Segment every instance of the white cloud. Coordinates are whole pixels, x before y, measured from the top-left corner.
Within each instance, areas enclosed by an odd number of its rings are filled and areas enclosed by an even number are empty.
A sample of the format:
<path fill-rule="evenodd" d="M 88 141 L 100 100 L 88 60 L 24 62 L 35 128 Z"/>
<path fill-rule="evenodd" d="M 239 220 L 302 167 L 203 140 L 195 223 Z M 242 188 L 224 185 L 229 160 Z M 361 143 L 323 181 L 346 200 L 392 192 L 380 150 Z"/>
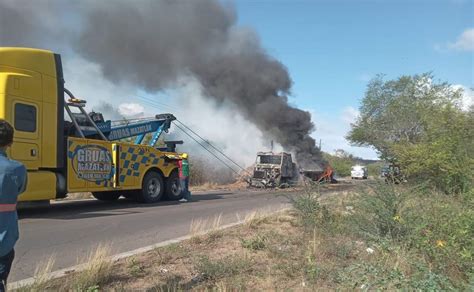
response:
<path fill-rule="evenodd" d="M 119 105 L 118 110 L 120 114 L 126 117 L 134 117 L 143 116 L 145 110 L 143 106 L 137 103 L 123 103 Z"/>
<path fill-rule="evenodd" d="M 474 90 L 471 89 L 465 86 L 458 84 L 456 85 L 452 85 L 452 86 L 455 90 L 462 89 L 463 91 L 462 99 L 461 103 L 462 102 L 461 106 L 463 110 L 468 110 L 473 104 L 474 106 Z"/>
<path fill-rule="evenodd" d="M 359 110 L 356 109 L 350 106 L 345 108 L 344 109 L 342 113 L 342 120 L 348 124 L 353 123 L 356 121 L 360 114 Z"/>
<path fill-rule="evenodd" d="M 465 51 L 474 51 L 474 28 L 469 28 L 464 31 L 458 38 L 454 43 L 450 43 L 448 44 L 448 48 L 456 50 Z"/>
<path fill-rule="evenodd" d="M 360 111 L 350 106 L 343 109 L 338 115 L 322 113 L 313 110 L 309 110 L 312 115 L 312 118 L 317 128 L 313 135 L 319 145 L 320 138 L 321 141 L 322 150 L 329 153 L 335 154 L 335 150 L 342 149 L 356 156 L 368 159 L 379 159 L 376 153 L 373 149 L 365 147 L 359 147 L 351 146 L 349 142 L 344 138 L 350 130 L 350 124 L 356 121 Z"/>

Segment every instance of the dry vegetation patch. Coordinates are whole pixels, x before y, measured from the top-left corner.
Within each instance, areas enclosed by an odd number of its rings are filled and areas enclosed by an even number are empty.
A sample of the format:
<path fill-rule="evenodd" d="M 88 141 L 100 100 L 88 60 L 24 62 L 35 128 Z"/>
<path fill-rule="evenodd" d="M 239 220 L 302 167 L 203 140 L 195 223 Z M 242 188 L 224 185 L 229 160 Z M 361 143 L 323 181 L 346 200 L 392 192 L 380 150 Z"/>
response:
<path fill-rule="evenodd" d="M 253 212 L 241 217 L 244 224 L 224 230 L 220 229 L 220 215 L 213 218 L 194 220 L 190 227 L 191 239 L 118 261 L 111 265 L 97 263 L 89 265 L 87 271 L 102 271 L 101 277 L 93 278 L 97 272 L 83 272 L 45 283 L 41 282 L 41 288 L 68 290 L 75 289 L 86 290 L 95 289 L 128 291 L 132 290 L 151 291 L 200 290 L 224 291 L 229 290 L 376 290 L 380 289 L 425 290 L 464 289 L 468 287 L 470 271 L 468 266 L 472 261 L 472 211 L 463 199 L 446 198 L 438 194 L 414 195 L 410 189 L 378 185 L 371 188 L 354 192 L 341 192 L 328 196 L 309 190 L 293 199 L 294 209 L 270 215 L 266 212 Z M 101 262 L 107 262 L 104 258 L 93 256 Z"/>
<path fill-rule="evenodd" d="M 45 287 L 43 281 L 41 287 L 52 290 L 90 290 L 99 289 L 108 290 L 112 289 L 119 290 L 171 291 L 186 289 L 205 289 L 213 287 L 220 289 L 249 288 L 268 289 L 293 287 L 295 283 L 286 282 L 291 279 L 286 276 L 291 260 L 301 244 L 298 231 L 299 225 L 294 213 L 288 212 L 270 216 L 264 212 L 249 213 L 245 218 L 245 224 L 224 230 L 217 230 L 220 220 L 220 216 L 206 220 L 195 220 L 190 228 L 192 239 L 158 249 L 115 262 L 113 265 L 103 257 L 104 249 L 99 249 L 91 254 L 91 260 L 85 271 L 69 275 L 64 278 L 52 280 Z M 23 290 L 28 291 L 37 286 L 32 286 Z M 292 269 L 298 269 L 297 265 Z M 97 279 L 92 275 L 98 275 Z"/>

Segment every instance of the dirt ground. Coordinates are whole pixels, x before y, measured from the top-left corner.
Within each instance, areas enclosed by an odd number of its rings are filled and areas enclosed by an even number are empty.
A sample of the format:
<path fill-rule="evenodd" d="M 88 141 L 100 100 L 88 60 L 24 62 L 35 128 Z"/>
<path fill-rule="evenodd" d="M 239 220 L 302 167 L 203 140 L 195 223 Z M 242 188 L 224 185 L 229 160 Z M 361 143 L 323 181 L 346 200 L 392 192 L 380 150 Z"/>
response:
<path fill-rule="evenodd" d="M 242 190 L 247 188 L 248 186 L 246 182 L 238 181 L 237 182 L 230 184 L 225 184 L 207 183 L 200 185 L 194 186 L 190 186 L 190 190 L 191 192 L 196 191 L 203 191 L 224 190 Z"/>

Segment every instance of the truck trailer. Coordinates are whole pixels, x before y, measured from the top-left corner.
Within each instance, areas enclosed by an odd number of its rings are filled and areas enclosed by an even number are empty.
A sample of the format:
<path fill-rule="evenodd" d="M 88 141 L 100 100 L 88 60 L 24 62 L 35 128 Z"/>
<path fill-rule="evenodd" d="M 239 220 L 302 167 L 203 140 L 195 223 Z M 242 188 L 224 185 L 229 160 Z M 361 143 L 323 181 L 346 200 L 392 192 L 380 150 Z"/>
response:
<path fill-rule="evenodd" d="M 158 148 L 156 144 L 162 133 L 167 131 L 175 118 L 172 114 L 160 115 L 144 120 L 126 121 L 118 123 L 103 120 L 101 113 L 87 113 L 85 109 L 86 101 L 77 98 L 64 87 L 63 69 L 60 55 L 46 50 L 26 48 L 0 48 L 0 118 L 9 122 L 15 129 L 13 146 L 9 148 L 7 155 L 11 158 L 21 162 L 26 166 L 28 174 L 28 185 L 26 190 L 19 198 L 19 202 L 32 201 L 46 201 L 65 198 L 68 193 L 91 192 L 98 200 L 117 200 L 121 195 L 145 203 L 154 203 L 165 197 L 171 200 L 179 200 L 181 196 L 178 174 L 178 161 L 181 155 L 174 150 L 178 141 L 168 142 L 166 147 Z"/>

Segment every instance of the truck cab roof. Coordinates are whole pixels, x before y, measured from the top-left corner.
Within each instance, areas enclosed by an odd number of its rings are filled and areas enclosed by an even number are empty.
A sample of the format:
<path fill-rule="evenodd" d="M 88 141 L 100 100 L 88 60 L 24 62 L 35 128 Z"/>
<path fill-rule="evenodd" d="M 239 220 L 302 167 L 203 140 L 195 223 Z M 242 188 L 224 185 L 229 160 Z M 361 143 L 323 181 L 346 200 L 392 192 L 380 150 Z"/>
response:
<path fill-rule="evenodd" d="M 47 75 L 52 77 L 56 77 L 55 54 L 51 51 L 39 49 L 29 48 L 0 47 L 0 51 L 1 59 L 0 66 L 7 66 L 15 68 L 24 69 Z"/>

